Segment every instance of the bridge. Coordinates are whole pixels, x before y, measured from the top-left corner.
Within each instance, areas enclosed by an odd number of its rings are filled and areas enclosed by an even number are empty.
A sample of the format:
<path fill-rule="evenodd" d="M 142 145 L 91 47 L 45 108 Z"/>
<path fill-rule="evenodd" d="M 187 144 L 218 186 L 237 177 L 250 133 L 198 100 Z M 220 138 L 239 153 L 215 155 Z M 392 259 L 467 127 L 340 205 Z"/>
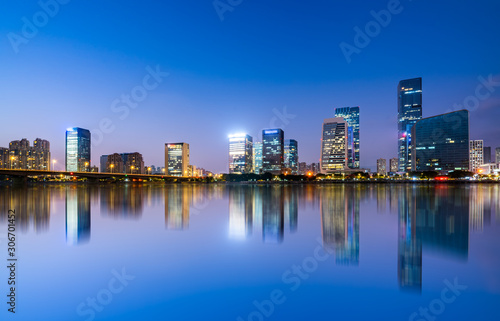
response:
<path fill-rule="evenodd" d="M 120 179 L 127 178 L 131 180 L 137 179 L 138 180 L 160 179 L 167 180 L 181 180 L 181 181 L 189 179 L 189 177 L 183 177 L 164 175 L 142 174 L 116 173 L 87 172 L 54 171 L 38 170 L 9 169 L 0 169 L 0 175 L 11 176 L 15 181 L 27 182 L 27 177 L 50 176 L 61 176 L 80 178 L 86 178 L 91 180 L 108 179 Z"/>

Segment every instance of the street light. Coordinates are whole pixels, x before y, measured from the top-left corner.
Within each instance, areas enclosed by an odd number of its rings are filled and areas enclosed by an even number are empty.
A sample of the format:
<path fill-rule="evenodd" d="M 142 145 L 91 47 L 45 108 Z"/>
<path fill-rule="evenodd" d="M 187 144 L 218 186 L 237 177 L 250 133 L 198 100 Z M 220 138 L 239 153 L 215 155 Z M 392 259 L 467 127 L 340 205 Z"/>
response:
<path fill-rule="evenodd" d="M 149 175 L 151 175 L 151 167 L 148 167 Z"/>
<path fill-rule="evenodd" d="M 85 162 L 85 172 L 89 172 L 88 171 L 89 162 Z"/>
<path fill-rule="evenodd" d="M 112 174 L 113 172 L 114 164 L 110 164 L 111 172 Z"/>
<path fill-rule="evenodd" d="M 11 171 L 12 169 L 12 165 L 13 161 L 15 158 L 15 156 L 11 156 L 10 160 L 11 158 Z"/>
<path fill-rule="evenodd" d="M 54 159 L 52 160 L 53 166 L 52 170 L 55 171 L 55 166 L 56 160 Z"/>
<path fill-rule="evenodd" d="M 133 174 L 134 166 L 131 166 L 131 174 Z"/>

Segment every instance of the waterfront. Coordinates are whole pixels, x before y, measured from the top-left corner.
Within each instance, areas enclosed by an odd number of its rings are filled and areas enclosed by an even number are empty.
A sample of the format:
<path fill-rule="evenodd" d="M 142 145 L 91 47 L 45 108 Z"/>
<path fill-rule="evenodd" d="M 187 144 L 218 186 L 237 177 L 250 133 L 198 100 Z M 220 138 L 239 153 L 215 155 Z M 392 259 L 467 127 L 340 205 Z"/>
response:
<path fill-rule="evenodd" d="M 136 185 L 74 185 L 0 187 L 1 214 L 0 231 L 7 231 L 7 213 L 10 208 L 17 212 L 18 302 L 16 317 L 22 320 L 86 320 L 93 316 L 95 320 L 192 320 L 196 319 L 225 320 L 333 320 L 395 320 L 422 319 L 420 307 L 439 320 L 469 320 L 481 315 L 481 320 L 497 320 L 497 307 L 500 297 L 500 188 L 497 184 L 433 185 L 384 184 L 280 185 L 255 186 L 218 184 Z M 0 274 L 2 284 L 7 278 L 6 268 Z M 95 306 L 87 299 L 96 297 Z"/>

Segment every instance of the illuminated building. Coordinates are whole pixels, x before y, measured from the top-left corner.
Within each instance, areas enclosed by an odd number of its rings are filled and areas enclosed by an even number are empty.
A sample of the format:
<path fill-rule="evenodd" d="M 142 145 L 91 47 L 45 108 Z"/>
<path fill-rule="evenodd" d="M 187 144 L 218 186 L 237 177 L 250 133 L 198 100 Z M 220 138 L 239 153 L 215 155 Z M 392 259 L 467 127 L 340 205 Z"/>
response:
<path fill-rule="evenodd" d="M 263 130 L 262 134 L 263 152 L 263 159 L 262 172 L 264 173 L 268 172 L 274 174 L 282 174 L 284 167 L 284 133 L 282 129 L 272 129 L 270 130 Z"/>
<path fill-rule="evenodd" d="M 380 175 L 387 175 L 387 160 L 385 159 L 378 159 L 377 162 L 377 173 Z"/>
<path fill-rule="evenodd" d="M 480 166 L 484 164 L 484 161 L 483 140 L 470 140 L 469 148 L 470 154 L 470 171 L 474 172 L 474 173 L 478 170 Z"/>
<path fill-rule="evenodd" d="M 247 174 L 252 172 L 253 162 L 252 160 L 253 156 L 253 152 L 252 137 L 244 133 L 229 135 L 229 174 Z"/>
<path fill-rule="evenodd" d="M 6 169 L 7 168 L 17 169 L 38 170 L 50 170 L 50 143 L 46 140 L 38 138 L 34 141 L 33 146 L 30 146 L 30 142 L 24 138 L 23 139 L 10 142 L 9 145 L 8 155 L 4 154 L 3 158 L 8 157 L 2 161 Z M 7 161 L 7 163 L 3 162 Z"/>
<path fill-rule="evenodd" d="M 398 160 L 397 158 L 394 158 L 390 159 L 390 171 L 391 173 L 395 173 L 398 172 Z"/>
<path fill-rule="evenodd" d="M 177 176 L 188 176 L 189 154 L 189 144 L 185 143 L 166 143 L 165 146 L 165 161 L 166 175 Z"/>
<path fill-rule="evenodd" d="M 414 171 L 440 171 L 469 170 L 469 113 L 466 109 L 423 119 L 418 121 L 412 129 L 412 169 Z"/>
<path fill-rule="evenodd" d="M 7 148 L 0 147 L 0 169 L 9 169 L 10 167 L 9 153 L 9 149 Z"/>
<path fill-rule="evenodd" d="M 298 167 L 298 158 L 299 160 L 298 153 L 298 143 L 296 140 L 292 139 L 288 139 L 286 140 L 285 141 L 285 149 L 284 151 L 285 167 L 291 170 L 291 174 L 296 175 L 298 175 L 299 170 Z"/>
<path fill-rule="evenodd" d="M 484 161 L 483 164 L 485 164 L 492 163 L 491 152 L 491 147 L 483 147 L 483 157 Z"/>
<path fill-rule="evenodd" d="M 253 145 L 253 159 L 252 157 L 253 163 L 253 172 L 256 174 L 260 174 L 262 170 L 262 150 L 263 146 L 262 142 L 255 142 Z"/>
<path fill-rule="evenodd" d="M 342 117 L 336 117 L 338 118 L 325 119 L 323 124 L 322 137 L 321 164 L 320 163 L 321 173 L 325 174 L 343 170 L 347 168 L 348 160 L 348 130 L 349 130 L 347 122 Z"/>
<path fill-rule="evenodd" d="M 360 168 L 360 121 L 359 123 L 360 110 L 359 106 L 357 107 L 351 107 L 335 108 L 335 117 L 342 117 L 346 121 L 348 125 L 353 130 L 350 133 L 352 137 L 348 137 L 348 141 L 353 143 L 348 145 L 348 167 L 354 169 Z"/>
<path fill-rule="evenodd" d="M 66 171 L 86 171 L 90 168 L 91 158 L 91 136 L 90 131 L 85 129 L 79 128 L 69 128 L 66 132 L 66 138 L 65 159 Z"/>
<path fill-rule="evenodd" d="M 401 80 L 398 85 L 398 146 L 399 172 L 407 172 L 411 170 L 412 166 L 412 157 L 411 153 L 412 135 L 411 130 L 413 126 L 418 120 L 422 119 L 422 78 L 413 78 L 415 79 Z"/>

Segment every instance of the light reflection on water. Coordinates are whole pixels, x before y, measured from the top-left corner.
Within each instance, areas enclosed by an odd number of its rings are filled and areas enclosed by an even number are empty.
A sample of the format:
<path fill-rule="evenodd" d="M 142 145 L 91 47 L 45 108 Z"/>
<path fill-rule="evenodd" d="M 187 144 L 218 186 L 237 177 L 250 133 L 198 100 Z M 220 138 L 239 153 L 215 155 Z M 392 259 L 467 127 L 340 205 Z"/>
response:
<path fill-rule="evenodd" d="M 63 212 L 66 247 L 98 249 L 106 245 L 94 243 L 93 229 L 99 229 L 98 239 L 102 239 L 102 229 L 109 229 L 109 238 L 126 238 L 113 228 L 113 222 L 121 221 L 132 222 L 154 250 L 161 250 L 161 243 L 155 244 L 152 240 L 163 236 L 152 231 L 152 226 L 157 226 L 161 214 L 164 233 L 174 233 L 175 247 L 190 249 L 189 240 L 198 238 L 196 234 L 181 235 L 192 231 L 192 223 L 196 232 L 202 231 L 200 223 L 205 230 L 221 230 L 221 225 L 227 224 L 227 239 L 218 243 L 223 250 L 228 244 L 250 243 L 249 255 L 257 257 L 268 248 L 285 259 L 294 257 L 294 246 L 319 236 L 324 249 L 334 254 L 333 264 L 338 267 L 362 269 L 364 256 L 363 247 L 370 248 L 372 244 L 380 244 L 380 262 L 371 263 L 396 267 L 397 273 L 394 277 L 397 291 L 415 293 L 425 300 L 433 294 L 423 292 L 426 287 L 424 274 L 439 270 L 440 266 L 424 264 L 426 255 L 456 264 L 468 265 L 467 274 L 481 273 L 481 262 L 469 265 L 471 235 L 480 237 L 491 227 L 497 234 L 484 236 L 499 243 L 500 202 L 499 185 L 372 185 L 366 184 L 282 186 L 210 185 L 195 185 L 104 185 L 77 185 L 19 188 L 0 188 L 1 222 L 4 229 L 8 209 L 16 208 L 18 232 L 29 235 L 34 230 L 36 237 L 30 237 L 31 244 L 24 244 L 25 256 L 37 251 L 35 239 L 44 235 L 59 235 L 60 231 L 53 230 L 52 220 L 59 221 Z M 373 223 L 389 215 L 390 223 L 386 224 L 387 234 L 397 235 L 397 253 L 386 253 L 386 242 L 379 238 L 382 223 Z M 477 284 L 472 286 L 499 299 L 500 285 L 498 276 L 489 281 L 493 289 Z M 209 242 L 202 236 L 200 246 L 215 259 L 228 260 Z M 493 259 L 486 270 L 500 270 L 497 247 L 482 249 Z M 315 289 L 302 290 L 303 296 L 316 295 Z M 247 302 L 242 302 L 241 315 L 247 315 Z M 118 314 L 127 312 L 127 307 L 115 306 Z M 362 285 L 372 290 L 378 286 L 375 282 Z M 288 307 L 293 315 L 300 315 L 301 311 Z M 222 272 L 216 276 L 225 284 L 225 276 Z M 193 272 L 192 267 L 186 267 L 186 276 Z M 158 302 L 156 315 L 163 310 Z M 152 225 L 142 225 L 140 221 L 153 222 Z M 449 271 L 450 279 L 456 275 L 455 271 Z M 221 318 L 236 319 L 221 313 Z M 69 319 L 84 319 L 73 314 Z M 264 267 L 259 273 L 264 275 L 268 273 Z M 113 314 L 101 318 L 111 320 Z M 352 280 L 353 285 L 359 286 L 358 281 Z M 219 219 L 220 215 L 225 216 L 225 222 Z M 323 288 L 316 293 L 326 293 Z M 438 285 L 428 284 L 429 289 Z M 367 253 L 367 262 L 372 253 Z M 396 261 L 389 261 L 395 255 Z"/>

